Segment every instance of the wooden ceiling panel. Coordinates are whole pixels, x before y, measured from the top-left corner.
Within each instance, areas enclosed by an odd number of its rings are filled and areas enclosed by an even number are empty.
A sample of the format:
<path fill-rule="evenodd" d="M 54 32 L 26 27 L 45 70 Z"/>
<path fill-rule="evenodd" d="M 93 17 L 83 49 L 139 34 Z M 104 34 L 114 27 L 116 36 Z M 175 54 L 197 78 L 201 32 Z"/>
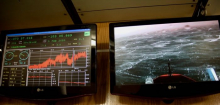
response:
<path fill-rule="evenodd" d="M 209 0 L 206 7 L 207 13 L 208 16 L 213 15 L 220 15 L 220 5 L 219 7 L 220 3 L 220 0 Z"/>
<path fill-rule="evenodd" d="M 53 26 L 62 25 L 73 24 L 73 23 L 66 10 L 61 1 L 62 0 L 0 0 L 0 31 L 3 30 L 19 29 L 26 28 L 31 28 L 40 27 Z"/>
<path fill-rule="evenodd" d="M 186 17 L 191 17 L 195 9 L 196 5 L 197 4 L 188 4 L 184 5 L 179 5 L 161 6 L 151 7 L 133 8 L 122 9 L 108 10 L 99 11 L 87 12 L 82 12 L 78 14 L 83 22 L 84 23 L 88 23 L 105 22 L 124 21 L 144 20 L 155 19 L 169 18 Z"/>
<path fill-rule="evenodd" d="M 72 0 L 73 3 L 78 13 L 79 12 L 92 11 L 99 10 L 112 9 L 123 8 L 140 7 L 148 6 L 163 5 L 179 4 L 196 3 L 199 1 L 197 0 Z"/>

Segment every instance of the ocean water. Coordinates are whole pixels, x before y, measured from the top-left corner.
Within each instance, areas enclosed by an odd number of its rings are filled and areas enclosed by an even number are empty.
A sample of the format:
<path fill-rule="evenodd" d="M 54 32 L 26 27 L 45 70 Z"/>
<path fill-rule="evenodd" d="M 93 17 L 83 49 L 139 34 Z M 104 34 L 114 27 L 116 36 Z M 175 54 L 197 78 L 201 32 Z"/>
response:
<path fill-rule="evenodd" d="M 205 81 L 211 81 L 209 76 L 207 72 L 206 73 L 206 68 L 213 68 L 219 77 L 220 71 L 220 33 L 218 23 L 217 25 L 201 26 L 197 26 L 192 27 L 188 26 L 181 28 L 169 30 L 163 30 L 147 33 L 148 32 L 127 37 L 123 37 L 115 39 L 115 47 L 116 81 L 116 85 L 124 85 L 147 84 L 152 84 L 154 79 L 164 74 L 168 74 L 168 63 L 170 59 L 171 69 L 173 73 L 181 74 L 191 78 L 198 82 Z"/>

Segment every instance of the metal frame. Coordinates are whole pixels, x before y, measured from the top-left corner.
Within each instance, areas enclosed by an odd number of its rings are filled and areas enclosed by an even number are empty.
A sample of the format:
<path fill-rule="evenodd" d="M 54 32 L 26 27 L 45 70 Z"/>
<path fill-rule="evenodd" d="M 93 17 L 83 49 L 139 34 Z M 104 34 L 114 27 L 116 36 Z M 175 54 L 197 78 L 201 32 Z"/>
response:
<path fill-rule="evenodd" d="M 195 10 L 192 16 L 193 17 L 201 17 L 206 15 L 206 10 L 205 9 L 207 8 L 205 8 L 208 2 L 208 0 L 199 0 L 197 3 Z"/>
<path fill-rule="evenodd" d="M 71 0 L 61 0 L 63 4 L 71 18 L 74 24 L 83 24 L 76 10 L 74 5 Z"/>

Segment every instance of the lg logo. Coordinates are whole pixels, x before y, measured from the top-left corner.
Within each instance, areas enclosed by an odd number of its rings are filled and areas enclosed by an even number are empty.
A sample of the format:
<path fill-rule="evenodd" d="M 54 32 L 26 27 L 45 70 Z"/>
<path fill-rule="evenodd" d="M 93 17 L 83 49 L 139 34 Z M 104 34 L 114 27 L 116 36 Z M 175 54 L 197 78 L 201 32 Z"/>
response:
<path fill-rule="evenodd" d="M 169 90 L 174 89 L 176 89 L 176 86 L 173 86 L 169 85 L 168 88 Z"/>
<path fill-rule="evenodd" d="M 44 89 L 37 88 L 37 92 L 39 92 L 44 91 Z"/>

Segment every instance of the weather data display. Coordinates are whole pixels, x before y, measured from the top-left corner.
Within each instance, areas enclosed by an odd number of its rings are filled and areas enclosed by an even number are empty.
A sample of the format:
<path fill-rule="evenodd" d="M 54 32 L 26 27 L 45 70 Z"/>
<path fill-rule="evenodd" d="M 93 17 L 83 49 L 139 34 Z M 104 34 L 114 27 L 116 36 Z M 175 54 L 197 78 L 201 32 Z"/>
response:
<path fill-rule="evenodd" d="M 37 32 L 27 33 L 9 34 L 7 35 L 5 44 L 1 74 L 1 86 L 90 86 L 90 76 L 91 68 L 90 64 L 91 56 L 91 42 L 90 29 L 76 29 L 74 30 L 65 30 L 57 31 Z"/>
<path fill-rule="evenodd" d="M 154 84 L 185 83 L 194 82 L 215 81 L 219 81 L 220 77 L 220 35 L 219 24 L 218 20 L 210 20 L 208 21 L 185 22 L 175 23 L 157 24 L 133 26 L 117 27 L 114 29 L 115 39 L 115 53 L 116 85 L 135 85 Z"/>

